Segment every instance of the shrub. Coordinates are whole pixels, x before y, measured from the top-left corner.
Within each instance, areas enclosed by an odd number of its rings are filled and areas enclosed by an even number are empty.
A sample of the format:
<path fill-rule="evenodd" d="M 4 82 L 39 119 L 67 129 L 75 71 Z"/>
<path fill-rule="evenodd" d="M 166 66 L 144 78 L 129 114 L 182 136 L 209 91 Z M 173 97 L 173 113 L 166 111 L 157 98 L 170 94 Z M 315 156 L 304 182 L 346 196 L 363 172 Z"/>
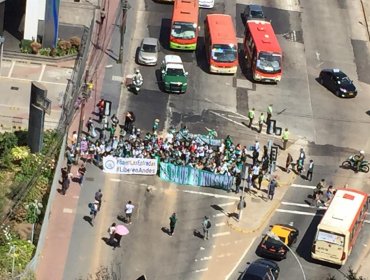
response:
<path fill-rule="evenodd" d="M 51 48 L 42 48 L 39 50 L 39 54 L 45 56 L 50 56 L 51 54 Z"/>
<path fill-rule="evenodd" d="M 79 51 L 81 43 L 81 39 L 79 37 L 75 36 L 74 36 L 70 38 L 69 41 L 71 44 L 72 48 L 75 48 L 76 51 Z"/>
<path fill-rule="evenodd" d="M 40 49 L 41 49 L 42 45 L 38 42 L 37 41 L 33 41 L 30 45 L 30 46 L 32 50 L 32 54 L 38 54 Z"/>
<path fill-rule="evenodd" d="M 33 244 L 28 241 L 15 238 L 4 245 L 0 246 L 0 267 L 7 271 L 12 271 L 12 266 L 13 258 L 15 263 L 15 268 L 18 273 L 23 271 L 32 258 L 35 247 Z M 12 247 L 14 251 L 9 252 Z"/>
<path fill-rule="evenodd" d="M 28 54 L 32 53 L 32 48 L 31 46 L 32 40 L 23 39 L 22 41 L 21 39 L 20 45 L 20 49 L 22 53 L 26 53 Z"/>
<path fill-rule="evenodd" d="M 12 148 L 11 151 L 12 160 L 14 161 L 18 161 L 22 160 L 26 158 L 30 155 L 30 151 L 29 147 L 25 146 L 19 146 Z"/>

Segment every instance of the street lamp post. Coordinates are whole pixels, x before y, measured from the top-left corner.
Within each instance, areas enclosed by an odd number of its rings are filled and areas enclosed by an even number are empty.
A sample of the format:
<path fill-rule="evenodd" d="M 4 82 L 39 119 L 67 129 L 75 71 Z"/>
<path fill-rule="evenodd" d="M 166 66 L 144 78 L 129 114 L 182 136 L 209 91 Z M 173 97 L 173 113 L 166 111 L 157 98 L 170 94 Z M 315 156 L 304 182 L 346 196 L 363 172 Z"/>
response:
<path fill-rule="evenodd" d="M 292 254 L 295 258 L 302 272 L 303 278 L 305 280 L 306 280 L 305 271 L 304 273 L 303 267 L 301 263 L 296 255 L 290 247 L 285 244 L 285 243 L 281 241 L 279 237 L 275 234 L 272 232 L 270 231 L 266 233 L 267 235 L 268 236 L 281 243 L 288 248 L 288 249 Z"/>

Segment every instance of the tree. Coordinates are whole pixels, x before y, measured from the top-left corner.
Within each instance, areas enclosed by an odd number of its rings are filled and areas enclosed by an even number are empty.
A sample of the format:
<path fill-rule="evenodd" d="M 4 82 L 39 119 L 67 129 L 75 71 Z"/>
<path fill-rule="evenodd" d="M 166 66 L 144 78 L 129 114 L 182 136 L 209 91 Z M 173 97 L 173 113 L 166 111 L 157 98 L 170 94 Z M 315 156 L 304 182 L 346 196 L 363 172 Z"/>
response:
<path fill-rule="evenodd" d="M 348 273 L 346 274 L 344 279 L 342 280 L 367 280 L 364 277 L 360 276 L 359 277 L 355 271 L 354 273 L 354 271 L 351 267 L 348 269 Z M 325 279 L 328 280 L 337 280 L 335 276 L 330 275 Z"/>

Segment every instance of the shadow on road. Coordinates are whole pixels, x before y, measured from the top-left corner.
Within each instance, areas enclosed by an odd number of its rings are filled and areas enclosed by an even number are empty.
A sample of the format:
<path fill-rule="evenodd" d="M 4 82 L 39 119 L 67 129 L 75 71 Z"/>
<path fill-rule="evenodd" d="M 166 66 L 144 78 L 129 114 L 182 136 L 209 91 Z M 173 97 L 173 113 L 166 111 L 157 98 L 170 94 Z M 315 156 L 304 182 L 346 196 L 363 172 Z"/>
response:
<path fill-rule="evenodd" d="M 93 225 L 92 220 L 90 216 L 84 216 L 83 219 L 84 220 L 90 224 L 92 227 Z"/>

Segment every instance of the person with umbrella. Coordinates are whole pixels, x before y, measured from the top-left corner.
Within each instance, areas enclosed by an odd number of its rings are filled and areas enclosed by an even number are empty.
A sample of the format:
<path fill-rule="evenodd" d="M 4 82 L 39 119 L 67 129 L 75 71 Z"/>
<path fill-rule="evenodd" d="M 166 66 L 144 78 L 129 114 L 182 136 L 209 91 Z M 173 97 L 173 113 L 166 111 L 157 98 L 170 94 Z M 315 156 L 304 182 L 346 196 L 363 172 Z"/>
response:
<path fill-rule="evenodd" d="M 119 247 L 120 247 L 120 245 L 121 239 L 123 235 L 127 235 L 129 232 L 129 230 L 123 225 L 118 225 L 115 227 L 114 236 L 114 237 L 117 241 L 115 245 L 114 244 L 114 248 Z"/>

